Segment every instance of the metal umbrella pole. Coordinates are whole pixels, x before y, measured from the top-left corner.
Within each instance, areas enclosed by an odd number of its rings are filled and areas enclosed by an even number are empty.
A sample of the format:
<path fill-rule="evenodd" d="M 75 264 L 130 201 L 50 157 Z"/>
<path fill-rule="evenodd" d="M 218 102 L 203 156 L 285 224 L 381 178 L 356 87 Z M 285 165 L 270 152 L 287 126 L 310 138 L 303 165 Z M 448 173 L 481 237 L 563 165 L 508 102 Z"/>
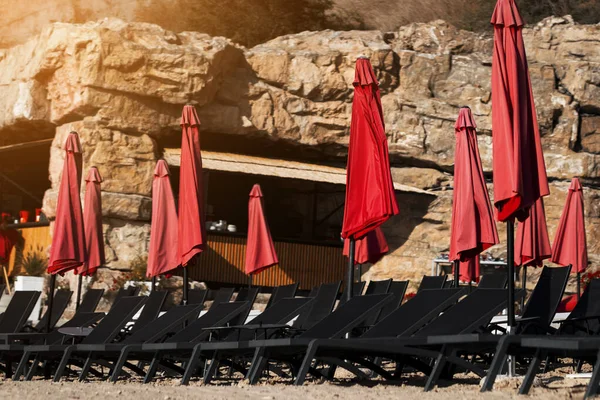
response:
<path fill-rule="evenodd" d="M 459 276 L 460 260 L 454 260 L 454 287 L 457 288 L 459 287 Z"/>
<path fill-rule="evenodd" d="M 508 285 L 507 290 L 508 294 L 507 313 L 507 330 L 508 334 L 512 334 L 515 323 L 514 283 L 514 221 L 510 219 L 507 223 L 507 263 Z M 508 377 L 515 377 L 515 360 L 513 356 L 509 356 L 507 359 L 508 363 Z"/>
<path fill-rule="evenodd" d="M 49 333 L 51 328 L 52 318 L 53 301 L 56 279 L 56 275 L 52 273 L 50 280 L 50 285 L 48 295 L 48 303 L 47 314 L 49 317 L 47 318 L 46 325 L 45 329 L 46 333 Z"/>
<path fill-rule="evenodd" d="M 522 279 L 521 288 L 522 290 L 526 290 L 527 269 L 527 265 L 523 265 L 522 268 Z M 525 299 L 526 296 L 524 294 L 521 300 L 521 316 L 523 312 L 524 311 Z"/>
<path fill-rule="evenodd" d="M 80 305 L 81 300 L 82 284 L 82 276 L 80 273 L 78 276 L 78 286 L 76 304 L 76 310 L 78 310 Z"/>
<path fill-rule="evenodd" d="M 183 298 L 182 302 L 184 306 L 188 304 L 188 285 L 189 287 L 188 280 L 188 274 L 187 267 L 183 267 Z"/>
<path fill-rule="evenodd" d="M 347 301 L 351 300 L 353 293 L 352 294 L 353 289 L 354 277 L 355 245 L 355 241 L 354 237 L 349 237 L 349 258 L 347 271 L 346 284 L 346 288 L 345 292 Z"/>
<path fill-rule="evenodd" d="M 157 280 L 156 276 L 153 276 L 151 282 L 151 291 L 155 291 L 156 289 Z"/>

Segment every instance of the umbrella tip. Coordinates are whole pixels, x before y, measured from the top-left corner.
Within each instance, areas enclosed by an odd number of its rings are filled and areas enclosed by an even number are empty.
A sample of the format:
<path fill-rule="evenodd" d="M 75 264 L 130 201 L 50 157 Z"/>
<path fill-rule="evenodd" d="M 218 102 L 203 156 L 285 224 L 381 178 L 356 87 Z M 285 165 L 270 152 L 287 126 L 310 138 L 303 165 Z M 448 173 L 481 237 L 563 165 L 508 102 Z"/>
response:
<path fill-rule="evenodd" d="M 370 58 L 365 55 L 361 55 L 357 57 L 357 60 L 364 59 L 368 60 Z"/>
<path fill-rule="evenodd" d="M 470 107 L 466 105 L 465 105 L 460 108 L 462 109 L 470 109 Z"/>

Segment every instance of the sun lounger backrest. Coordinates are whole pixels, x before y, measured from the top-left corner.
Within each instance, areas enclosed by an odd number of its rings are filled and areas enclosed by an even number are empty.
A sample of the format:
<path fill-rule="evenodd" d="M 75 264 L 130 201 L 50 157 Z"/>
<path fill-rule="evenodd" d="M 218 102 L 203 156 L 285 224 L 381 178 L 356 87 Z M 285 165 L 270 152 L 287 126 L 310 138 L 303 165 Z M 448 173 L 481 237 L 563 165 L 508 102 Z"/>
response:
<path fill-rule="evenodd" d="M 582 294 L 581 297 L 568 317 L 567 320 L 584 319 L 581 321 L 565 323 L 561 328 L 561 333 L 573 333 L 584 332 L 587 334 L 600 334 L 600 323 L 597 318 L 588 318 L 591 317 L 596 317 L 600 316 L 600 279 L 592 279 Z"/>
<path fill-rule="evenodd" d="M 54 328 L 54 327 L 61 317 L 68 305 L 72 296 L 73 292 L 69 290 L 57 290 L 54 295 L 52 313 L 52 317 L 50 325 L 50 329 Z M 36 326 L 36 329 L 45 329 L 47 324 L 48 318 L 48 314 L 47 309 L 46 311 Z"/>
<path fill-rule="evenodd" d="M 392 281 L 389 289 L 387 293 L 391 294 L 394 296 L 392 300 L 383 307 L 380 312 L 376 322 L 381 320 L 395 310 L 401 305 L 408 287 L 409 283 L 408 281 Z M 368 322 L 367 320 L 367 325 L 369 325 Z M 369 324 L 373 325 L 374 323 Z"/>
<path fill-rule="evenodd" d="M 311 306 L 300 314 L 293 325 L 295 328 L 304 329 L 308 329 L 326 316 L 330 314 L 334 307 L 341 284 L 341 282 L 339 281 L 334 283 L 324 284 L 320 286 L 314 299 Z"/>
<path fill-rule="evenodd" d="M 387 280 L 375 281 L 370 281 L 366 288 L 365 295 L 378 294 L 387 294 L 391 286 L 392 278 Z M 383 308 L 369 316 L 368 320 L 365 320 L 364 325 L 369 326 L 373 325 L 378 320 L 383 309 Z"/>
<path fill-rule="evenodd" d="M 295 297 L 298 287 L 298 283 L 288 285 L 280 286 L 274 288 L 272 293 L 266 306 L 266 310 L 267 309 L 277 302 L 282 299 Z"/>
<path fill-rule="evenodd" d="M 436 317 L 447 308 L 457 302 L 464 292 L 464 289 L 435 289 L 431 290 L 424 290 L 418 293 L 411 299 L 398 308 L 362 335 L 361 338 L 374 338 L 387 337 L 408 336 L 412 334 Z"/>
<path fill-rule="evenodd" d="M 206 299 L 208 292 L 207 290 L 203 289 L 190 289 L 188 292 L 188 299 L 187 304 L 190 305 L 198 305 L 203 304 Z"/>
<path fill-rule="evenodd" d="M 446 276 L 423 276 L 417 292 L 427 289 L 443 289 L 446 282 Z"/>
<path fill-rule="evenodd" d="M 379 294 L 381 295 L 356 296 L 352 298 L 329 315 L 318 322 L 312 327 L 300 335 L 299 338 L 338 338 L 342 336 L 364 321 L 370 314 L 378 310 L 388 302 L 392 300 L 392 296 L 388 294 Z"/>
<path fill-rule="evenodd" d="M 246 321 L 260 291 L 260 288 L 256 287 L 252 288 L 242 287 L 238 293 L 235 300 L 236 302 L 247 301 L 248 305 L 247 310 L 241 313 L 236 317 L 230 321 L 230 325 L 243 325 Z"/>
<path fill-rule="evenodd" d="M 508 277 L 507 273 L 503 272 L 495 272 L 495 273 L 483 275 L 478 283 L 477 288 L 484 289 L 505 289 L 508 282 Z"/>
<path fill-rule="evenodd" d="M 215 306 L 221 303 L 228 302 L 230 302 L 233 295 L 235 291 L 235 288 L 220 288 L 219 290 L 215 292 L 214 298 L 211 307 Z"/>
<path fill-rule="evenodd" d="M 88 289 L 84 295 L 79 307 L 77 310 L 77 313 L 94 313 L 104 293 L 104 289 Z"/>
<path fill-rule="evenodd" d="M 29 318 L 38 299 L 41 294 L 39 291 L 16 291 L 13 296 L 4 313 L 0 322 L 0 333 L 16 333 L 20 331 Z"/>
<path fill-rule="evenodd" d="M 535 321 L 527 321 L 518 325 L 516 329 L 518 333 L 537 333 L 532 331 L 536 325 L 546 327 L 551 323 L 562 298 L 567 284 L 570 272 L 570 267 L 560 267 L 552 268 L 545 266 L 527 303 L 524 311 L 522 315 L 522 319 L 535 318 Z"/>
<path fill-rule="evenodd" d="M 463 299 L 425 326 L 414 335 L 419 336 L 463 334 L 472 333 L 479 328 L 483 326 L 488 325 L 492 318 L 504 309 L 506 306 L 508 298 L 507 291 L 503 289 L 476 289 Z"/>
<path fill-rule="evenodd" d="M 127 288 L 122 288 L 118 290 L 114 300 L 111 306 L 110 310 L 112 310 L 114 307 L 122 298 L 127 297 L 131 297 L 136 296 L 139 292 L 139 288 L 138 288 L 134 286 L 131 286 Z"/>
<path fill-rule="evenodd" d="M 361 281 L 359 282 L 355 282 L 353 285 L 353 290 L 352 295 L 355 296 L 361 296 L 363 293 L 366 283 L 365 281 Z M 338 304 L 338 307 L 343 304 L 347 301 L 346 294 L 344 288 L 344 293 L 342 293 Z"/>
<path fill-rule="evenodd" d="M 6 286 L 5 284 L 0 284 L 0 299 L 4 293 Z"/>
<path fill-rule="evenodd" d="M 192 304 L 194 305 L 178 306 L 173 307 L 159 317 L 149 323 L 142 329 L 135 332 L 123 341 L 124 344 L 129 344 L 152 343 L 170 334 L 173 334 L 183 329 L 185 323 L 196 319 L 202 310 L 202 304 Z"/>
<path fill-rule="evenodd" d="M 195 342 L 209 339 L 211 332 L 205 328 L 227 326 L 233 319 L 246 310 L 248 306 L 248 302 L 223 302 L 213 306 L 203 315 L 199 318 L 193 321 L 187 326 L 166 341 L 172 343 L 189 342 Z"/>
<path fill-rule="evenodd" d="M 144 329 L 146 325 L 155 320 L 158 316 L 168 295 L 168 291 L 159 291 L 155 290 L 150 293 L 146 302 L 143 307 L 140 314 L 132 328 L 130 332 L 132 334 L 140 330 L 140 329 Z"/>
<path fill-rule="evenodd" d="M 111 342 L 119 333 L 122 329 L 133 317 L 145 303 L 148 297 L 136 296 L 132 297 L 123 297 L 114 305 L 110 311 L 100 322 L 87 337 L 83 339 L 82 344 L 103 344 Z"/>

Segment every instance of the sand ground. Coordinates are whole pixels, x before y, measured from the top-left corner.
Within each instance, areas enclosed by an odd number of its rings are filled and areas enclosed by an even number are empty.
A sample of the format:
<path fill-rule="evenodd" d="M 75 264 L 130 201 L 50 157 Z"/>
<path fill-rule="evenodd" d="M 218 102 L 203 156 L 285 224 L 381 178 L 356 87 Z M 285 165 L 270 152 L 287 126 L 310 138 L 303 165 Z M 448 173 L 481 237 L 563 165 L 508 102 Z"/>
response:
<path fill-rule="evenodd" d="M 243 382 L 212 385 L 203 385 L 197 381 L 188 386 L 178 386 L 178 380 L 165 380 L 146 385 L 137 382 L 125 381 L 114 384 L 99 381 L 83 383 L 71 382 L 52 383 L 47 381 L 20 382 L 0 381 L 0 399 L 43 400 L 107 399 L 122 398 L 141 400 L 166 400 L 185 399 L 222 400 L 234 399 L 263 400 L 283 399 L 289 400 L 328 399 L 361 400 L 375 399 L 380 400 L 392 398 L 430 400 L 451 398 L 455 400 L 488 399 L 511 399 L 515 398 L 544 399 L 550 400 L 559 399 L 583 398 L 586 380 L 567 379 L 555 376 L 543 376 L 533 389 L 530 397 L 521 397 L 517 395 L 518 379 L 504 380 L 497 383 L 495 391 L 488 394 L 481 394 L 475 378 L 468 379 L 463 383 L 442 386 L 429 393 L 423 393 L 423 379 L 409 379 L 396 384 L 384 383 L 372 383 L 361 384 L 351 381 L 332 383 L 309 383 L 302 387 L 297 387 L 281 383 L 265 383 L 251 387 Z"/>

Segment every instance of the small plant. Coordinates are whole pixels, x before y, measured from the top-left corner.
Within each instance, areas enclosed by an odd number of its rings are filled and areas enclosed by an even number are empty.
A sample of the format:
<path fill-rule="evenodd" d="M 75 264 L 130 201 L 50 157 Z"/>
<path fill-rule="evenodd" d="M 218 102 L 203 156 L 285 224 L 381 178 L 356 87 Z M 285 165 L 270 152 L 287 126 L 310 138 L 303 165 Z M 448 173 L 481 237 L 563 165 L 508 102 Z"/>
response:
<path fill-rule="evenodd" d="M 589 284 L 593 279 L 599 279 L 600 277 L 600 270 L 595 270 L 597 271 L 587 271 L 581 275 L 581 280 L 582 290 L 585 290 Z"/>
<path fill-rule="evenodd" d="M 35 248 L 25 254 L 19 253 L 17 257 L 16 263 L 22 271 L 24 271 L 26 275 L 31 276 L 42 276 L 46 272 L 48 265 L 48 259 L 41 245 Z"/>
<path fill-rule="evenodd" d="M 404 297 L 404 302 L 405 302 L 413 298 L 414 296 L 415 298 L 416 293 L 414 292 L 410 292 L 412 293 L 406 293 Z"/>

